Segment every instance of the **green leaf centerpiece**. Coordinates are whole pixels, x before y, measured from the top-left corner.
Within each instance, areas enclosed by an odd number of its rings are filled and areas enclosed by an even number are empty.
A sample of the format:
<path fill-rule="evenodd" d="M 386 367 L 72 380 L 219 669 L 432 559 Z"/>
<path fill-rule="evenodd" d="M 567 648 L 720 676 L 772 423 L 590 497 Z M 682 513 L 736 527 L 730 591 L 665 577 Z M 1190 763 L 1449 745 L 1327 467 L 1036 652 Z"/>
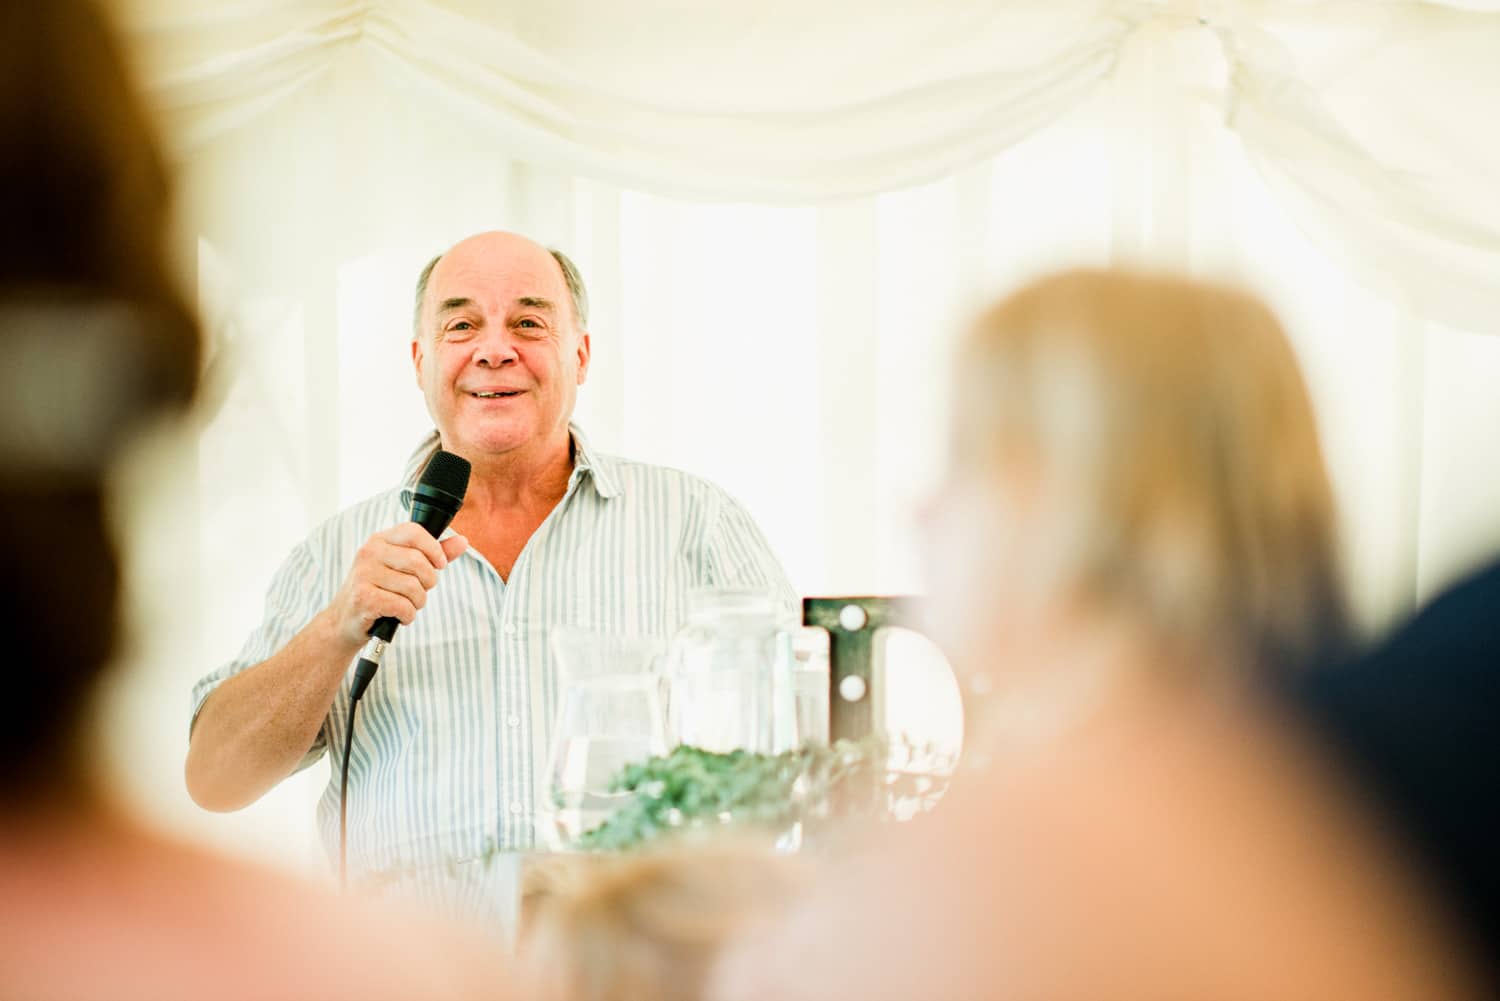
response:
<path fill-rule="evenodd" d="M 890 744 L 884 739 L 873 737 L 857 741 L 841 740 L 829 746 L 813 745 L 776 754 L 753 753 L 742 750 L 720 753 L 684 745 L 663 756 L 628 765 L 611 781 L 610 792 L 632 794 L 603 823 L 579 836 L 574 847 L 587 851 L 616 851 L 632 849 L 663 836 L 730 826 L 781 833 L 799 824 L 815 827 L 826 821 L 868 817 L 883 819 L 891 812 L 887 794 L 897 773 L 889 770 Z M 940 793 L 929 779 L 926 791 Z"/>

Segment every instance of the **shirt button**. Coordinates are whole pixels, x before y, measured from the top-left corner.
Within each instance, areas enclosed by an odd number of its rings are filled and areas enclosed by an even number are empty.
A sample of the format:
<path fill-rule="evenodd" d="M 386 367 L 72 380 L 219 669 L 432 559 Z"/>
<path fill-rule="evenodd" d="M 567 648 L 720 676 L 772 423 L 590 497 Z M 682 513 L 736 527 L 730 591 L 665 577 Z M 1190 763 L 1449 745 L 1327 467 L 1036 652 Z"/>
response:
<path fill-rule="evenodd" d="M 509 726 L 514 728 L 519 726 L 521 722 L 519 716 L 515 714 L 512 714 L 508 716 L 506 721 Z"/>
<path fill-rule="evenodd" d="M 517 631 L 517 627 L 514 622 L 507 622 L 503 627 L 504 633 L 510 636 L 516 635 Z"/>
<path fill-rule="evenodd" d="M 522 804 L 518 801 L 514 801 L 509 804 L 509 809 L 512 814 L 518 815 L 523 812 Z"/>

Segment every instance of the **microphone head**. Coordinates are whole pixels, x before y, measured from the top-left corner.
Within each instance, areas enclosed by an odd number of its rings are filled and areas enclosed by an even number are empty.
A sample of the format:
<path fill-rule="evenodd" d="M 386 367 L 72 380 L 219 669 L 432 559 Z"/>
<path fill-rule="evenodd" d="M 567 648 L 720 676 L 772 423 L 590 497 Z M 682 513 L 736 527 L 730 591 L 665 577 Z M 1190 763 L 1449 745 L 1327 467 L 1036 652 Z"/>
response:
<path fill-rule="evenodd" d="M 434 495 L 445 495 L 454 506 L 455 512 L 462 501 L 466 492 L 471 472 L 471 463 L 458 455 L 439 449 L 428 462 L 417 485 L 416 494 L 421 497 L 438 500 Z"/>

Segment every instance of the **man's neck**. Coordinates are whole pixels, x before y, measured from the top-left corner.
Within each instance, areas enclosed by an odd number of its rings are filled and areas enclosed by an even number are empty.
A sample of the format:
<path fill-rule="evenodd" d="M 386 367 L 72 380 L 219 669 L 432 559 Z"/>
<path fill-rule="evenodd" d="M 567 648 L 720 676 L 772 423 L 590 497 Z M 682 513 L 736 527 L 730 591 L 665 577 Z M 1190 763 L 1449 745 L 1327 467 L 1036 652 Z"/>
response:
<path fill-rule="evenodd" d="M 455 531 L 464 532 L 463 524 L 489 524 L 494 518 L 537 510 L 550 511 L 566 492 L 574 465 L 573 444 L 570 431 L 565 427 L 550 440 L 495 456 L 471 458 L 472 471 L 463 506 L 454 523 Z"/>

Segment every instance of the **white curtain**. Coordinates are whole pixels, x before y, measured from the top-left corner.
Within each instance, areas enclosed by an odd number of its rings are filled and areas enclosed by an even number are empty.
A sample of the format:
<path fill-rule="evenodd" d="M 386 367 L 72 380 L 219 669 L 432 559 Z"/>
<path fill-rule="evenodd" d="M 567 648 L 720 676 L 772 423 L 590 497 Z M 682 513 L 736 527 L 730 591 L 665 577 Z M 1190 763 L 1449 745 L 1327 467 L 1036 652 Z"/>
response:
<path fill-rule="evenodd" d="M 1229 78 L 1210 97 L 1298 222 L 1369 282 L 1398 287 L 1423 314 L 1474 327 L 1487 322 L 1500 271 L 1500 201 L 1486 195 L 1500 173 L 1500 142 L 1491 123 L 1500 101 L 1500 20 L 1492 3 L 1272 0 L 1132 1 L 1044 0 L 999 4 L 986 0 L 767 1 L 736 5 L 657 0 L 618 4 L 589 0 L 499 4 L 485 0 L 263 0 L 206 6 L 190 0 L 117 0 L 139 46 L 142 66 L 166 116 L 169 136 L 192 170 L 230 135 L 262 149 L 256 179 L 292 184 L 315 163 L 351 183 L 306 193 L 367 237 L 370 221 L 358 208 L 396 189 L 393 183 L 433 177 L 430 159 L 481 149 L 562 172 L 675 195 L 788 203 L 878 193 L 945 176 L 995 154 L 1065 113 L 1111 75 L 1132 39 L 1195 26 L 1215 36 Z M 224 194 L 221 163 L 207 169 L 215 204 Z M 287 121 L 310 107 L 312 136 Z M 1212 85 L 1201 79 L 1175 81 L 1188 90 Z"/>
<path fill-rule="evenodd" d="M 979 303 L 1052 266 L 1143 261 L 1249 283 L 1273 301 L 1294 336 L 1312 384 L 1342 502 L 1355 600 L 1370 625 L 1386 622 L 1500 543 L 1500 129 L 1500 3 L 1140 2 L 892 0 L 702 4 L 687 0 L 513 4 L 458 0 L 235 0 L 115 0 L 183 179 L 181 255 L 194 266 L 212 344 L 202 424 L 156 450 L 153 482 L 121 516 L 134 532 L 141 641 L 115 714 L 124 780 L 174 823 L 278 853 L 311 835 L 308 797 L 322 775 L 303 777 L 244 817 L 213 825 L 178 793 L 188 685 L 239 645 L 280 556 L 318 520 L 391 482 L 427 421 L 407 363 L 411 285 L 424 260 L 462 236 L 491 227 L 518 229 L 572 253 L 592 286 L 595 364 L 579 415 L 602 447 L 712 476 L 751 506 L 803 593 L 920 590 L 910 517 L 941 466 L 947 350 L 964 316 Z"/>

